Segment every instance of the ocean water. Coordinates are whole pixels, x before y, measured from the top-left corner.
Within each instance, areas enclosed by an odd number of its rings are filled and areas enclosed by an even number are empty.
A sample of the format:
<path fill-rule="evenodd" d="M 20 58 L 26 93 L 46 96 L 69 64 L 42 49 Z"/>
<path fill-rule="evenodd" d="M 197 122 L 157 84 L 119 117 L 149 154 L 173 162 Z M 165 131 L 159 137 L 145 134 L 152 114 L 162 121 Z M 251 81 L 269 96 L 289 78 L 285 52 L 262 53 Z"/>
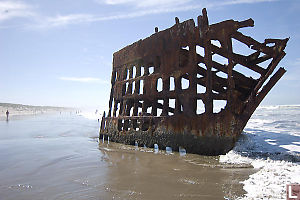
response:
<path fill-rule="evenodd" d="M 286 183 L 300 183 L 299 155 L 300 151 L 300 106 L 278 106 L 276 107 L 262 107 L 258 109 L 250 120 L 235 148 L 226 155 L 214 157 L 209 157 L 168 151 L 130 146 L 104 141 L 98 141 L 99 121 L 89 113 L 83 116 L 67 113 L 55 115 L 37 115 L 24 118 L 20 117 L 9 121 L 0 121 L 0 200 L 43 199 L 93 199 L 97 200 L 116 199 L 284 199 Z"/>
<path fill-rule="evenodd" d="M 225 155 L 220 156 L 219 162 L 224 163 L 230 163 L 234 165 L 250 165 L 258 171 L 250 175 L 248 179 L 242 181 L 243 188 L 246 192 L 246 194 L 236 199 L 271 199 L 273 200 L 286 199 L 286 184 L 300 184 L 300 105 L 285 105 L 283 106 L 271 106 L 259 107 L 255 112 L 245 128 L 244 132 L 241 136 L 234 149 Z"/>
<path fill-rule="evenodd" d="M 261 107 L 257 110 L 249 121 L 244 131 L 245 132 L 243 136 L 249 140 L 247 143 L 248 145 L 252 145 L 252 149 L 247 153 L 254 154 L 258 154 L 259 152 L 263 154 L 288 156 L 286 157 L 297 159 L 300 153 L 300 106 L 290 106 L 287 105 L 283 106 L 271 106 Z M 242 145 L 246 148 L 240 150 L 246 150 L 250 146 Z M 282 159 L 283 157 L 277 156 L 278 159 Z"/>

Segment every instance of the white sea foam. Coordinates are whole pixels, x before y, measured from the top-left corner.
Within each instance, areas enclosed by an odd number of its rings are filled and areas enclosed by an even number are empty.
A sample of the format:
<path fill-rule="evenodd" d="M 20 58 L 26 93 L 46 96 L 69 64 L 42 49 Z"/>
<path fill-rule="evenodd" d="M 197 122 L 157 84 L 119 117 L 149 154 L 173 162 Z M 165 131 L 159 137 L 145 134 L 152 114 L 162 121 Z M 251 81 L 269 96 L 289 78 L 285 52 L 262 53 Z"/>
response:
<path fill-rule="evenodd" d="M 258 171 L 250 176 L 247 180 L 243 181 L 244 186 L 243 188 L 246 192 L 245 196 L 238 198 L 239 200 L 243 200 L 268 199 L 276 200 L 279 199 L 284 199 L 286 194 L 285 188 L 287 184 L 296 183 L 300 184 L 300 160 L 299 156 L 295 155 L 290 155 L 283 152 L 273 154 L 269 152 L 264 151 L 254 151 L 253 147 L 252 147 L 247 144 L 242 142 L 243 143 L 239 143 L 239 147 L 231 151 L 225 155 L 220 157 L 220 162 L 225 163 L 239 165 L 251 165 Z M 243 150 L 240 148 L 243 144 L 246 147 Z M 254 148 L 257 150 L 260 145 L 258 145 Z"/>
<path fill-rule="evenodd" d="M 248 179 L 243 182 L 244 186 L 244 190 L 248 193 L 243 197 L 239 199 L 284 199 L 286 194 L 286 184 L 295 183 L 300 183 L 300 175 L 299 164 L 290 162 L 267 159 L 268 160 L 254 160 L 252 163 L 254 168 L 260 169 L 256 174 L 250 175 L 249 179 Z"/>
<path fill-rule="evenodd" d="M 296 183 L 300 184 L 300 135 L 299 126 L 293 126 L 300 121 L 300 106 L 277 106 L 279 107 L 262 108 L 257 110 L 245 129 L 245 131 L 241 136 L 234 149 L 225 155 L 220 156 L 220 162 L 238 165 L 251 165 L 258 171 L 250 176 L 247 180 L 243 181 L 244 187 L 243 187 L 246 192 L 245 196 L 238 198 L 239 200 L 270 199 L 274 200 L 281 199 L 285 199 L 286 193 L 286 185 L 289 184 Z M 280 124 L 283 126 L 278 126 Z"/>
<path fill-rule="evenodd" d="M 91 120 L 95 120 L 99 119 L 100 120 L 102 116 L 101 116 L 99 112 L 95 113 L 97 112 L 82 112 L 77 115 L 82 116 L 83 116 L 83 117 Z"/>

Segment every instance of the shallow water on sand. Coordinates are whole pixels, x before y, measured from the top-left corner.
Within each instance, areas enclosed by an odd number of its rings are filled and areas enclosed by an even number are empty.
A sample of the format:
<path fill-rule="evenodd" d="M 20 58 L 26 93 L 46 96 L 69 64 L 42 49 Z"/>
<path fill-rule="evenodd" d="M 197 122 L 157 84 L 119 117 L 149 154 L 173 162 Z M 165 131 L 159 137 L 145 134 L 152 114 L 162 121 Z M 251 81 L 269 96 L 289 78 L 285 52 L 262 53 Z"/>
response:
<path fill-rule="evenodd" d="M 32 200 L 49 199 L 57 199 L 61 200 L 70 199 L 95 199 L 99 200 L 114 199 L 233 199 L 244 194 L 240 181 L 247 179 L 249 175 L 255 172 L 253 168 L 246 166 L 219 164 L 219 157 L 208 157 L 190 154 L 182 155 L 176 152 L 170 154 L 164 151 L 154 152 L 153 149 L 143 148 L 99 141 L 97 139 L 99 127 L 97 120 L 88 120 L 80 116 L 67 114 L 58 115 L 44 115 L 34 116 L 8 121 L 0 121 L 0 199 L 11 200 L 28 199 Z"/>

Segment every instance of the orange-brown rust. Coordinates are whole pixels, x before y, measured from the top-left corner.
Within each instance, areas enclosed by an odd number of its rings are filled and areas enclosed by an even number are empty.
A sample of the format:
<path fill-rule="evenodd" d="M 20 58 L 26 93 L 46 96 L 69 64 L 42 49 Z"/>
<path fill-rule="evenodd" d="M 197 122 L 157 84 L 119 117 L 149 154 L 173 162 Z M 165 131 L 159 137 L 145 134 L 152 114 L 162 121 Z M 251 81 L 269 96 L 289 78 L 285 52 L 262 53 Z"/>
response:
<path fill-rule="evenodd" d="M 141 145 L 153 146 L 156 142 L 160 147 L 171 146 L 175 151 L 179 146 L 185 148 L 188 152 L 209 155 L 223 154 L 229 151 L 233 146 L 252 114 L 263 99 L 286 71 L 281 68 L 272 76 L 278 64 L 285 55 L 284 50 L 288 39 L 267 39 L 261 43 L 248 36 L 243 35 L 239 30 L 245 27 L 254 27 L 254 22 L 251 18 L 244 21 L 227 20 L 210 26 L 205 8 L 202 13 L 197 19 L 196 26 L 193 19 L 181 22 L 176 18 L 173 26 L 165 30 L 159 31 L 155 27 L 155 33 L 146 39 L 140 40 L 120 50 L 113 55 L 113 66 L 111 82 L 112 86 L 111 91 L 108 114 L 102 118 L 100 133 L 100 138 L 109 136 L 112 141 L 133 144 L 137 141 Z M 239 54 L 234 48 L 233 40 L 248 47 L 253 53 L 246 55 Z M 217 110 L 218 102 L 222 102 L 222 109 Z M 257 77 L 252 78 L 254 73 Z M 246 72 L 251 70 L 252 74 Z"/>

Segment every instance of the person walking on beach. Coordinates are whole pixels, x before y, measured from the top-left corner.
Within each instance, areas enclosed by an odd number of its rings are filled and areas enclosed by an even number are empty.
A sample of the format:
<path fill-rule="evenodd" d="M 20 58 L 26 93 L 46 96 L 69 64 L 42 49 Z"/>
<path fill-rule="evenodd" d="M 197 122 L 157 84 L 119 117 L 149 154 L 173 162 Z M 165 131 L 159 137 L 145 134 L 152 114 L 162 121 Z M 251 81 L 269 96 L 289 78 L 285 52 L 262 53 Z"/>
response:
<path fill-rule="evenodd" d="M 8 122 L 9 116 L 9 111 L 7 109 L 6 114 L 7 120 Z"/>

